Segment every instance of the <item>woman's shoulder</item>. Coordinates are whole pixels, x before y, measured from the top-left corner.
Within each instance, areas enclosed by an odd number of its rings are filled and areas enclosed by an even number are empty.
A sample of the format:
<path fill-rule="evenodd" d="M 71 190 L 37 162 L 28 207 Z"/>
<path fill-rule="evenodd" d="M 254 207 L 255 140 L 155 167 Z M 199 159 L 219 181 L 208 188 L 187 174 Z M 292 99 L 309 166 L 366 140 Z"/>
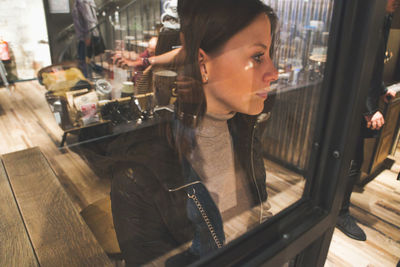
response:
<path fill-rule="evenodd" d="M 167 123 L 160 123 L 152 125 L 138 128 L 134 130 L 120 134 L 114 138 L 112 142 L 110 142 L 109 147 L 109 151 L 115 156 L 125 156 L 130 151 L 136 151 L 146 149 L 150 146 L 154 147 L 157 145 L 161 147 L 167 145 L 168 141 L 168 128 Z"/>
<path fill-rule="evenodd" d="M 181 175 L 181 170 L 180 161 L 177 153 L 170 141 L 169 136 L 169 129 L 167 124 L 163 124 L 145 128 L 118 136 L 109 146 L 110 157 L 115 162 L 119 169 L 129 170 L 137 178 L 148 180 L 146 183 L 159 182 L 167 189 L 170 187 L 169 183 L 180 183 L 176 181 Z"/>

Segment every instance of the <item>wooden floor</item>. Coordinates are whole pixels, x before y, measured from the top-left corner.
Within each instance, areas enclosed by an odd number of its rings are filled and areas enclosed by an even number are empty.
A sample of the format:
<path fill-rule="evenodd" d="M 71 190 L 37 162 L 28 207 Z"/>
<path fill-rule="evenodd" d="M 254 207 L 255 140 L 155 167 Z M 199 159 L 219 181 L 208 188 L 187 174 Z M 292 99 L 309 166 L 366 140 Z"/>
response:
<path fill-rule="evenodd" d="M 61 140 L 62 133 L 48 107 L 44 97 L 45 89 L 39 85 L 37 81 L 18 83 L 12 93 L 0 87 L 0 154 L 5 154 L 38 145 L 49 161 L 78 211 L 108 195 L 110 184 L 108 180 L 102 180 L 97 177 L 78 155 L 67 149 L 59 149 L 58 145 Z M 400 181 L 396 181 L 397 174 L 400 170 L 400 148 L 395 156 L 396 161 L 391 170 L 386 170 L 361 190 L 352 194 L 351 212 L 360 221 L 360 225 L 367 232 L 367 242 L 355 241 L 347 237 L 339 231 L 335 230 L 327 261 L 325 266 L 396 266 L 400 256 Z M 301 195 L 304 184 L 303 178 L 281 169 L 279 165 L 267 163 L 269 200 L 271 207 L 270 211 L 274 214 L 297 200 Z"/>
<path fill-rule="evenodd" d="M 400 145 L 393 158 L 395 163 L 390 170 L 385 170 L 363 188 L 359 188 L 353 192 L 351 200 L 352 205 L 350 209 L 351 214 L 359 221 L 359 225 L 366 233 L 368 241 L 362 242 L 351 239 L 345 236 L 342 232 L 335 228 L 335 230 L 325 267 L 337 266 L 372 267 L 372 266 L 393 267 L 397 264 L 400 258 L 400 181 L 396 181 L 400 168 Z"/>
<path fill-rule="evenodd" d="M 71 152 L 67 149 L 60 149 L 58 148 L 63 132 L 58 126 L 44 98 L 45 88 L 39 85 L 37 81 L 31 81 L 32 82 L 17 83 L 13 92 L 9 92 L 4 88 L 0 88 L 0 154 L 4 154 L 17 151 L 35 146 L 39 146 L 41 150 L 49 161 L 67 192 L 79 211 L 94 202 L 105 197 L 109 192 L 109 188 L 110 184 L 108 180 L 99 180 L 87 165 L 83 162 L 79 156 Z"/>

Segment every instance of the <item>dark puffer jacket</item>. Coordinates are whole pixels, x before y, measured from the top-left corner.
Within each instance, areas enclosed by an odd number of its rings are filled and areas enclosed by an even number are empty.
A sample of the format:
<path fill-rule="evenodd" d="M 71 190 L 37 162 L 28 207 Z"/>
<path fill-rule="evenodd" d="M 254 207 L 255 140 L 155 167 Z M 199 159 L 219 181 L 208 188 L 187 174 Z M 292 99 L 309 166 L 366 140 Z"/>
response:
<path fill-rule="evenodd" d="M 387 88 L 383 81 L 385 54 L 391 26 L 392 20 L 392 15 L 388 13 L 385 17 L 383 25 L 379 33 L 378 40 L 379 38 L 379 44 L 376 56 L 373 73 L 371 80 L 371 84 L 368 93 L 363 113 L 363 115 L 367 116 L 375 114 L 379 109 L 379 98 L 387 92 Z M 362 118 L 361 127 L 361 136 L 364 138 L 376 138 L 380 130 L 374 130 L 367 128 L 367 124 L 364 118 Z"/>
<path fill-rule="evenodd" d="M 218 241 L 221 234 L 217 231 L 222 227 L 218 224 L 220 215 L 218 211 L 210 200 L 201 200 L 199 195 L 200 203 L 204 204 L 204 211 L 208 216 L 209 222 L 204 222 L 200 215 L 200 222 L 196 222 L 187 204 L 190 200 L 188 190 L 198 192 L 205 189 L 200 182 L 192 177 L 184 177 L 192 175 L 184 171 L 184 167 L 177 154 L 165 136 L 165 124 L 146 128 L 127 134 L 121 135 L 108 145 L 109 156 L 113 159 L 113 178 L 111 191 L 112 209 L 115 227 L 121 250 L 128 266 L 135 266 L 144 264 L 193 239 L 196 229 L 207 237 L 198 242 L 206 242 L 209 249 L 219 248 Z M 233 142 L 235 153 L 242 167 L 246 172 L 255 205 L 267 199 L 265 170 L 263 160 L 260 138 L 262 127 L 257 121 L 257 117 L 240 114 L 236 114 L 228 123 Z"/>

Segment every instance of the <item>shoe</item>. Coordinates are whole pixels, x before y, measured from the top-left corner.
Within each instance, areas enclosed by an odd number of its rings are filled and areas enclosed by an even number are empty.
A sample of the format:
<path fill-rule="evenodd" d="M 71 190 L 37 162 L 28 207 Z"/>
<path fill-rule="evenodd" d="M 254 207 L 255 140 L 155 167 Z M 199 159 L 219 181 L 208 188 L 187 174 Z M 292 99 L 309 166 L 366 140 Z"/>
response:
<path fill-rule="evenodd" d="M 339 215 L 336 225 L 336 227 L 349 237 L 356 240 L 362 241 L 366 241 L 366 235 L 364 231 L 356 224 L 356 222 L 355 218 L 350 215 L 349 213 L 344 213 L 346 214 Z"/>

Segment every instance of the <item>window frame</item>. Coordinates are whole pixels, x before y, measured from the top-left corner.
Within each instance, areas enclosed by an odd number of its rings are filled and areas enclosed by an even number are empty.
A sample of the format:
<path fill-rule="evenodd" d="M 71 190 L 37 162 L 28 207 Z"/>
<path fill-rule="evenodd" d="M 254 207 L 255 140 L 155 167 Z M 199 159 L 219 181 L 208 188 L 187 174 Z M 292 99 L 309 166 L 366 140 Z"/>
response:
<path fill-rule="evenodd" d="M 225 247 L 193 264 L 193 266 L 228 266 L 232 265 L 245 266 L 279 266 L 293 259 L 294 266 L 324 266 L 336 221 L 345 191 L 347 174 L 356 144 L 356 139 L 359 138 L 360 118 L 367 94 L 372 73 L 379 39 L 372 36 L 378 36 L 382 25 L 378 22 L 384 18 L 386 2 L 378 0 L 335 0 L 328 49 L 327 61 L 319 106 L 312 151 L 308 170 L 306 175 L 307 180 L 302 199 L 292 205 L 269 220 L 230 243 Z"/>

